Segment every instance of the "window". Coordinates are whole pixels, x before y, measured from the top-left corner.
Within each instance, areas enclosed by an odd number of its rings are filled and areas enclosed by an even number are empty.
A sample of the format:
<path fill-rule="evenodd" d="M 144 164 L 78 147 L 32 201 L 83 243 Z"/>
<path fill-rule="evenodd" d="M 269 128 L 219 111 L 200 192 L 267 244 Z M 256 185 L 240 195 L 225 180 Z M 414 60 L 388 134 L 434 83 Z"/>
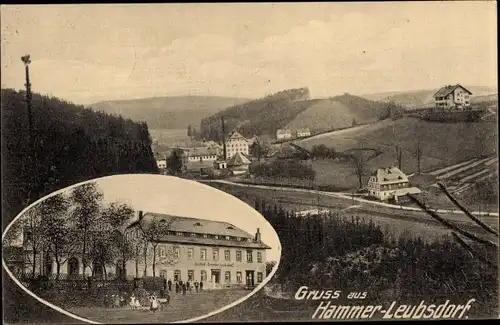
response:
<path fill-rule="evenodd" d="M 207 259 L 206 254 L 206 249 L 201 249 L 200 252 L 200 258 L 201 260 L 205 260 Z"/>
<path fill-rule="evenodd" d="M 230 236 L 225 236 L 226 241 L 227 240 L 230 240 Z"/>
<path fill-rule="evenodd" d="M 238 271 L 236 274 L 236 277 L 237 283 L 241 283 L 242 281 L 242 273 Z"/>
<path fill-rule="evenodd" d="M 174 273 L 174 281 L 181 281 L 181 271 L 179 270 L 175 270 Z"/>
<path fill-rule="evenodd" d="M 175 247 L 174 250 L 174 254 L 175 258 L 180 258 L 180 249 L 179 247 Z"/>
<path fill-rule="evenodd" d="M 242 252 L 238 250 L 237 252 L 236 250 L 236 260 L 237 262 L 241 262 L 242 260 Z"/>
<path fill-rule="evenodd" d="M 203 234 L 203 238 L 208 238 L 208 235 L 207 234 Z"/>
<path fill-rule="evenodd" d="M 165 257 L 165 248 L 161 247 L 163 248 L 160 248 L 160 255 L 161 257 Z"/>
<path fill-rule="evenodd" d="M 193 281 L 194 279 L 194 270 L 188 270 L 188 281 Z"/>
<path fill-rule="evenodd" d="M 213 259 L 214 261 L 218 261 L 219 259 L 219 250 L 217 249 L 213 249 Z"/>
<path fill-rule="evenodd" d="M 252 263 L 253 261 L 253 255 L 251 250 L 247 250 L 247 261 L 248 263 Z"/>
<path fill-rule="evenodd" d="M 214 235 L 214 239 L 219 239 L 219 236 L 218 235 Z"/>
<path fill-rule="evenodd" d="M 190 236 L 192 237 L 196 237 L 197 236 L 196 233 L 191 233 Z"/>
<path fill-rule="evenodd" d="M 225 261 L 230 261 L 230 250 L 226 250 L 224 251 L 225 257 Z"/>
<path fill-rule="evenodd" d="M 191 259 L 189 260 L 193 259 L 193 257 L 194 253 L 193 248 L 188 248 L 188 259 Z"/>
<path fill-rule="evenodd" d="M 262 263 L 262 252 L 257 252 L 257 261 L 258 263 Z"/>
<path fill-rule="evenodd" d="M 205 270 L 201 270 L 200 275 L 201 273 L 201 280 L 202 282 L 206 282 L 207 278 L 207 272 Z"/>
<path fill-rule="evenodd" d="M 176 232 L 177 237 L 178 236 L 182 236 L 184 234 L 181 232 Z"/>
<path fill-rule="evenodd" d="M 226 283 L 230 283 L 231 281 L 231 275 L 230 271 L 226 271 L 225 274 L 225 281 Z"/>
<path fill-rule="evenodd" d="M 259 283 L 263 281 L 263 273 L 261 272 L 257 272 L 257 282 Z"/>

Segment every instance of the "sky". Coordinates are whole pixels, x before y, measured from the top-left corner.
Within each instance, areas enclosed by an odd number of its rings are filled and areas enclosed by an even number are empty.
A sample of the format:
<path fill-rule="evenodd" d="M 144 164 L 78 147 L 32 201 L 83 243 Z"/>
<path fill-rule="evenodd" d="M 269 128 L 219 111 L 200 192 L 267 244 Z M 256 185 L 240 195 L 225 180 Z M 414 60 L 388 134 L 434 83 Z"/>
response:
<path fill-rule="evenodd" d="M 287 88 L 308 87 L 315 98 L 333 96 L 344 93 L 361 94 L 401 90 L 434 89 L 446 84 L 462 83 L 468 85 L 497 87 L 497 22 L 495 1 L 435 2 L 324 3 L 241 3 L 116 5 L 106 4 L 1 6 L 2 45 L 1 56 L 1 88 L 24 88 L 24 68 L 20 58 L 28 52 L 31 56 L 30 74 L 33 91 L 55 96 L 80 104 L 90 104 L 98 101 L 162 96 L 205 95 L 255 98 Z"/>

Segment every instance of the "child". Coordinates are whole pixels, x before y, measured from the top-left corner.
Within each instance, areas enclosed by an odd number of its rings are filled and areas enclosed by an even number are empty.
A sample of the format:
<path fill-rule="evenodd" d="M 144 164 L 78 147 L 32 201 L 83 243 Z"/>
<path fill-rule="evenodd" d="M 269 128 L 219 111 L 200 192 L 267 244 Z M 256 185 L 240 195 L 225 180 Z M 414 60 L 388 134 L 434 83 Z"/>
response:
<path fill-rule="evenodd" d="M 157 299 L 155 295 L 151 295 L 153 296 L 150 296 L 151 305 L 150 306 L 150 310 L 152 310 L 154 314 L 158 308 L 158 303 Z"/>
<path fill-rule="evenodd" d="M 130 300 L 129 305 L 132 310 L 134 310 L 136 307 L 136 298 L 133 293 L 130 298 Z"/>

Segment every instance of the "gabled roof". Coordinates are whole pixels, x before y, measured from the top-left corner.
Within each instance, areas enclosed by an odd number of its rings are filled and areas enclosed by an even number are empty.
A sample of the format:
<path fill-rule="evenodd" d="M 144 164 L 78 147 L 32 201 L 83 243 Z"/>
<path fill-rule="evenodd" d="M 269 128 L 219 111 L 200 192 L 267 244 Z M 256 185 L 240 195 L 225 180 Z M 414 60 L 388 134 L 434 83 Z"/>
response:
<path fill-rule="evenodd" d="M 186 156 L 189 157 L 212 156 L 217 155 L 217 154 L 216 150 L 211 149 L 204 147 L 198 147 L 196 148 L 191 148 L 186 151 Z"/>
<path fill-rule="evenodd" d="M 460 88 L 472 95 L 472 92 L 471 92 L 467 89 L 459 84 L 455 84 L 457 85 L 448 85 L 438 90 L 434 95 L 434 97 L 442 97 L 446 96 L 454 91 L 455 89 Z"/>
<path fill-rule="evenodd" d="M 235 166 L 250 165 L 251 163 L 251 161 L 247 158 L 240 152 L 237 152 L 235 155 L 230 158 L 227 164 L 229 166 Z"/>
<path fill-rule="evenodd" d="M 234 131 L 230 133 L 228 137 L 228 140 L 243 140 L 248 141 L 247 139 L 238 132 L 236 131 Z"/>
<path fill-rule="evenodd" d="M 154 222 L 164 223 L 167 227 L 165 233 L 159 241 L 197 244 L 209 245 L 234 246 L 260 248 L 271 248 L 261 242 L 254 241 L 254 236 L 228 222 L 218 221 L 196 218 L 169 215 L 165 214 L 147 212 L 143 214 L 142 223 L 142 228 L 147 229 Z M 212 238 L 195 237 L 177 236 L 168 232 L 196 233 L 199 234 L 218 235 L 222 237 L 218 239 Z M 241 241 L 229 241 L 224 238 L 225 236 L 238 237 L 242 239 Z M 128 227 L 128 229 L 133 228 L 139 225 L 139 220 L 137 220 Z"/>
<path fill-rule="evenodd" d="M 277 132 L 277 134 L 286 134 L 291 133 L 291 130 L 289 129 L 278 129 Z"/>
<path fill-rule="evenodd" d="M 408 182 L 408 177 L 400 170 L 396 167 L 389 167 L 387 168 L 383 168 L 379 169 L 373 173 L 373 176 L 375 176 L 379 184 L 397 183 L 404 182 Z"/>

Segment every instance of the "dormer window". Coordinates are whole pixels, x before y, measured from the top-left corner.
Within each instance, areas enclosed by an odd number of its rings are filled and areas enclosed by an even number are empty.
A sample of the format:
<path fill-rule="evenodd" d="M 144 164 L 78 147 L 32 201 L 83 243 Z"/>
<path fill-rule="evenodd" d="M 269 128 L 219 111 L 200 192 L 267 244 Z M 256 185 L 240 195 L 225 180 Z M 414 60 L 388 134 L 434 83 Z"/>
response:
<path fill-rule="evenodd" d="M 388 181 L 388 179 L 386 178 L 384 178 L 384 181 Z"/>
<path fill-rule="evenodd" d="M 198 235 L 195 233 L 191 233 L 190 235 L 191 237 L 195 237 Z"/>
<path fill-rule="evenodd" d="M 241 241 L 241 237 L 237 237 L 237 239 L 236 237 L 237 241 Z"/>
<path fill-rule="evenodd" d="M 184 234 L 181 232 L 176 232 L 177 237 L 178 236 L 182 236 Z"/>
<path fill-rule="evenodd" d="M 219 239 L 219 236 L 218 235 L 214 235 L 214 239 Z"/>
<path fill-rule="evenodd" d="M 398 179 L 401 180 L 403 178 L 400 176 L 398 176 Z"/>
<path fill-rule="evenodd" d="M 207 234 L 203 234 L 203 238 L 208 238 L 208 235 Z"/>
<path fill-rule="evenodd" d="M 225 236 L 226 241 L 227 240 L 230 240 L 230 236 Z"/>
<path fill-rule="evenodd" d="M 195 224 L 194 222 L 194 226 L 201 226 L 201 223 L 200 222 L 196 222 Z"/>
<path fill-rule="evenodd" d="M 228 226 L 226 229 L 234 230 L 235 228 L 232 226 Z"/>

